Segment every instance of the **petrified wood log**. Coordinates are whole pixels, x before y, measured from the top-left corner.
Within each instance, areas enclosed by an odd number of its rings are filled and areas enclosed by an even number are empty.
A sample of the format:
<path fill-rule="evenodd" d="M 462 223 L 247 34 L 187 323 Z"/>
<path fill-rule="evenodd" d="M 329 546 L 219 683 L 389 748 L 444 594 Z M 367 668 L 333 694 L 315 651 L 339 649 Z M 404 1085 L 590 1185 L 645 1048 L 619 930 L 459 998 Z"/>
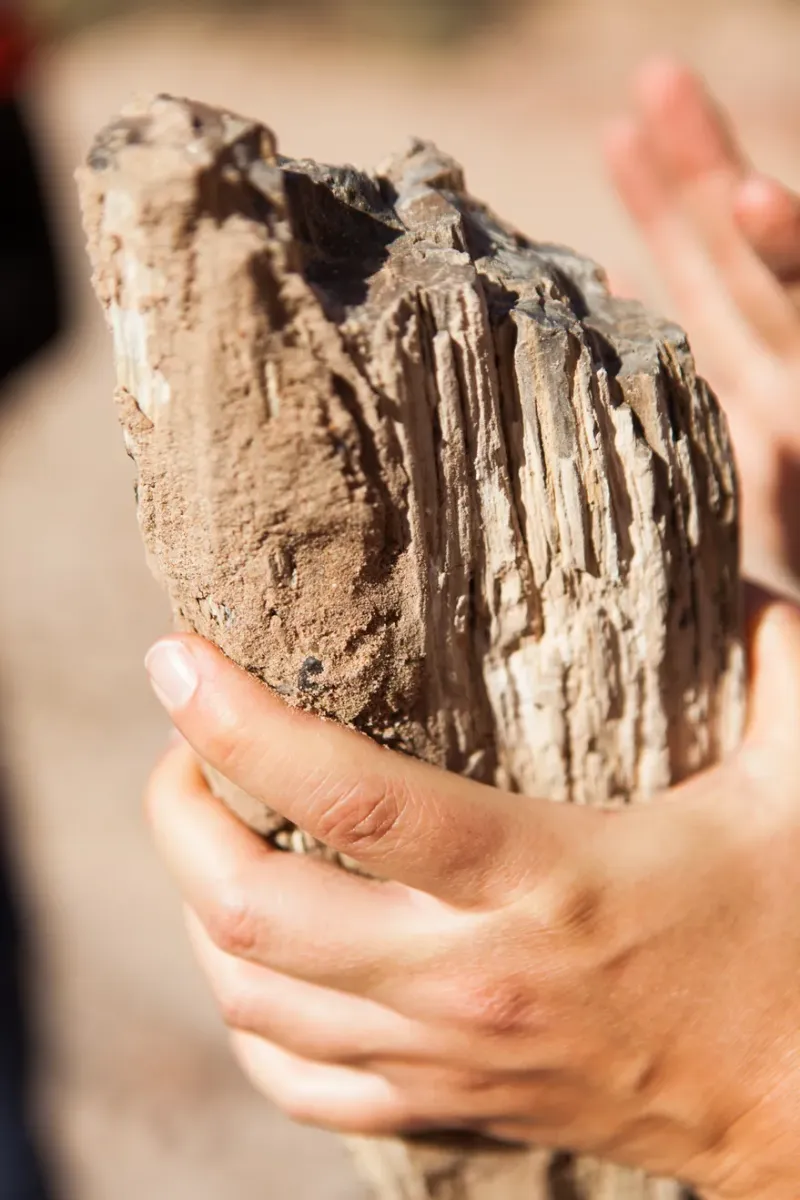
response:
<path fill-rule="evenodd" d="M 188 102 L 161 97 L 132 107 L 97 139 L 80 180 L 96 286 L 114 336 L 121 416 L 128 448 L 137 465 L 139 518 L 153 569 L 167 587 L 178 623 L 207 637 L 286 700 L 348 723 L 383 744 L 486 782 L 559 801 L 586 804 L 633 803 L 719 759 L 740 737 L 745 703 L 740 629 L 736 482 L 724 420 L 694 368 L 684 335 L 632 303 L 611 298 L 599 268 L 563 248 L 531 243 L 467 194 L 461 167 L 428 144 L 416 142 L 373 174 L 280 157 L 272 134 L 257 123 Z M 674 1196 L 679 1187 L 561 1154 L 473 1147 L 379 1142 L 360 1145 L 357 1155 L 386 1200 L 500 1200 Z M 286 848 L 316 850 L 307 838 L 216 779 L 220 792 L 250 823 Z"/>

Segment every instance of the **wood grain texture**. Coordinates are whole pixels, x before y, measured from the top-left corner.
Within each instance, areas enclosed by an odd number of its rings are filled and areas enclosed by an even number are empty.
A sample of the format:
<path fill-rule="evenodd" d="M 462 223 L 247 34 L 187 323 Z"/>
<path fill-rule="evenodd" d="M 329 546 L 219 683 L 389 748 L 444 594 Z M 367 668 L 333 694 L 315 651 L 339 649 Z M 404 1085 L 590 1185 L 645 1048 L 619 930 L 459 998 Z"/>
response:
<path fill-rule="evenodd" d="M 138 467 L 138 514 L 153 569 L 168 590 L 179 626 L 201 633 L 288 701 L 348 723 L 379 742 L 453 771 L 525 794 L 581 804 L 634 803 L 718 760 L 739 741 L 744 713 L 744 668 L 740 629 L 736 480 L 724 420 L 694 368 L 683 333 L 632 303 L 611 298 L 599 267 L 563 248 L 532 243 L 468 195 L 461 167 L 428 143 L 415 142 L 372 174 L 281 157 L 272 134 L 260 124 L 190 102 L 161 97 L 133 106 L 100 135 L 79 177 L 96 287 L 114 336 L 120 411 L 128 448 Z M 359 1146 L 358 1157 L 386 1200 L 592 1200 L 673 1197 L 679 1187 L 550 1153 L 376 1142 Z M 251 824 L 288 849 L 325 850 L 217 778 L 218 790 Z"/>

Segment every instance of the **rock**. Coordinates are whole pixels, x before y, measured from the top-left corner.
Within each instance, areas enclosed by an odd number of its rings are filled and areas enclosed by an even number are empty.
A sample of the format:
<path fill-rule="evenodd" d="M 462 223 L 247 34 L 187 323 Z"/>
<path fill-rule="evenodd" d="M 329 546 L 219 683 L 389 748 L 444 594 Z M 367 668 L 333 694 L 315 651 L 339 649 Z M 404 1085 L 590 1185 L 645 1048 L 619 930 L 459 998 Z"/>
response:
<path fill-rule="evenodd" d="M 565 802 L 614 805 L 637 802 L 715 762 L 738 743 L 744 716 L 744 661 L 740 630 L 737 488 L 726 426 L 714 399 L 697 377 L 684 334 L 637 305 L 610 297 L 602 270 L 569 250 L 530 242 L 468 194 L 460 165 L 419 140 L 372 174 L 284 158 L 264 126 L 196 103 L 160 97 L 131 107 L 99 137 L 79 177 L 96 287 L 114 335 L 122 426 L 137 468 L 139 520 L 153 569 L 167 588 L 179 626 L 205 635 L 287 701 L 348 724 L 387 746 L 506 789 Z M 552 1154 L 460 1144 L 366 1143 L 357 1153 L 386 1200 L 529 1200 L 568 1194 L 577 1198 L 674 1196 L 678 1187 Z M 287 849 L 326 852 L 215 776 L 219 793 L 259 830 Z"/>

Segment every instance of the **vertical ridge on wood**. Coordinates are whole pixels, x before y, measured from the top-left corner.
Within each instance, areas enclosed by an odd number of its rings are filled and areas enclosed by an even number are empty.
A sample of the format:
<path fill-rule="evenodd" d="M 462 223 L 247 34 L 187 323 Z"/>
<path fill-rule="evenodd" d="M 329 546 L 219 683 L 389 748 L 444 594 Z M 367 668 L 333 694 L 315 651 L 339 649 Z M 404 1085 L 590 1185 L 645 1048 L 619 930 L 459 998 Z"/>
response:
<path fill-rule="evenodd" d="M 133 106 L 99 137 L 79 178 L 96 288 L 114 335 L 120 410 L 128 448 L 138 467 L 138 514 L 152 567 L 167 588 L 178 624 L 203 634 L 288 701 L 346 722 L 382 743 L 448 769 L 522 793 L 581 804 L 634 803 L 714 762 L 738 743 L 744 712 L 744 668 L 740 631 L 736 484 L 724 420 L 694 368 L 683 333 L 632 303 L 613 299 L 597 266 L 562 248 L 531 243 L 467 194 L 461 167 L 427 143 L 416 142 L 373 174 L 283 158 L 263 125 L 197 104 L 162 96 Z M 360 1145 L 358 1157 L 387 1200 L 667 1199 L 678 1186 L 544 1151 L 374 1142 Z M 325 851 L 216 777 L 219 793 L 260 830 L 288 849 Z"/>

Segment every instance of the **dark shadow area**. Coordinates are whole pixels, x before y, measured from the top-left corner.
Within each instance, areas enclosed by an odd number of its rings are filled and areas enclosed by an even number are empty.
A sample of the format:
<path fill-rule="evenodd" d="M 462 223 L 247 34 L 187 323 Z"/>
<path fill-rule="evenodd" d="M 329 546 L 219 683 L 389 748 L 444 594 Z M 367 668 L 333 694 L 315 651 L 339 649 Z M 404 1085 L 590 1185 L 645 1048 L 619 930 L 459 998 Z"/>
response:
<path fill-rule="evenodd" d="M 51 343 L 63 326 L 63 312 L 59 276 L 42 187 L 29 134 L 19 106 L 11 100 L 0 103 L 0 158 L 5 169 L 0 191 L 0 411 L 6 407 L 8 393 L 2 385 L 20 368 Z M 15 857 L 8 824 L 9 796 L 7 776 L 0 761 L 0 1196 L 5 1200 L 50 1200 L 52 1193 L 45 1180 L 42 1153 L 36 1142 L 29 1097 L 35 1052 L 31 1041 L 29 987 L 32 965 L 30 923 L 14 865 Z"/>
<path fill-rule="evenodd" d="M 19 104 L 9 101 L 0 104 L 0 149 L 3 165 L 3 183 L 0 187 L 0 388 L 10 376 L 55 338 L 63 324 L 63 304 L 55 251 L 50 232 L 44 195 L 30 137 Z M 5 393 L 0 390 L 0 404 L 5 404 Z"/>
<path fill-rule="evenodd" d="M 336 319 L 347 308 L 365 303 L 368 293 L 368 281 L 387 259 L 389 246 L 403 234 L 403 230 L 373 179 L 351 168 L 303 168 L 303 164 L 294 164 L 286 161 L 282 164 L 293 234 L 301 248 L 305 277 L 316 287 L 329 314 Z"/>
<path fill-rule="evenodd" d="M 581 1200 L 582 1190 L 576 1179 L 574 1170 L 576 1165 L 576 1161 L 573 1155 L 567 1152 L 560 1152 L 555 1155 L 548 1169 L 548 1187 L 554 1200 Z"/>
<path fill-rule="evenodd" d="M 45 1155 L 37 1142 L 30 1090 L 34 1074 L 36 1053 L 29 1017 L 32 1007 L 29 1001 L 32 961 L 29 930 L 23 887 L 14 867 L 14 857 L 7 819 L 9 802 L 8 782 L 5 771 L 0 766 L 0 1196 L 5 1200 L 52 1200 L 53 1193 L 46 1179 Z"/>
<path fill-rule="evenodd" d="M 777 502 L 780 514 L 783 539 L 783 552 L 793 578 L 800 578 L 800 460 L 783 455 L 779 463 L 779 476 Z"/>

